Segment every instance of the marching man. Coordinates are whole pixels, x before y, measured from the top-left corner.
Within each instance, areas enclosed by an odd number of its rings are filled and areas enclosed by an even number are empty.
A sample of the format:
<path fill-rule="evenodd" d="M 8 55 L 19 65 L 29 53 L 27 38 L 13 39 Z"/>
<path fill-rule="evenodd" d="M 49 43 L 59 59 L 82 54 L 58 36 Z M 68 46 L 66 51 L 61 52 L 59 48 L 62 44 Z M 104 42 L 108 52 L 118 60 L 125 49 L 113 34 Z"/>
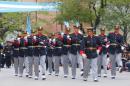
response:
<path fill-rule="evenodd" d="M 107 36 L 105 34 L 105 28 L 102 27 L 100 30 L 100 35 L 98 36 L 100 44 L 99 46 L 101 49 L 100 53 L 99 51 L 98 62 L 98 77 L 101 77 L 101 67 L 103 66 L 104 71 L 104 75 L 102 76 L 107 77 L 107 41 L 108 43 Z"/>
<path fill-rule="evenodd" d="M 108 34 L 108 39 L 110 43 L 110 45 L 108 49 L 110 55 L 111 69 L 112 67 L 111 72 L 111 78 L 114 79 L 115 79 L 116 73 L 116 62 L 117 62 L 119 69 L 120 73 L 122 70 L 122 63 L 121 56 L 123 41 L 123 37 L 120 33 L 120 26 L 118 25 L 116 25 L 114 31 L 114 32 Z"/>
<path fill-rule="evenodd" d="M 93 32 L 92 27 L 88 27 L 87 32 L 88 36 L 83 38 L 81 45 L 81 49 L 80 53 L 84 59 L 83 58 L 84 62 L 83 69 L 84 67 L 83 72 L 84 70 L 83 75 L 84 81 L 87 81 L 88 75 L 89 77 L 90 68 L 91 66 L 93 79 L 96 83 L 98 81 L 97 74 L 97 56 L 98 58 L 97 48 L 99 43 L 97 38 L 98 37 L 94 36 Z"/>

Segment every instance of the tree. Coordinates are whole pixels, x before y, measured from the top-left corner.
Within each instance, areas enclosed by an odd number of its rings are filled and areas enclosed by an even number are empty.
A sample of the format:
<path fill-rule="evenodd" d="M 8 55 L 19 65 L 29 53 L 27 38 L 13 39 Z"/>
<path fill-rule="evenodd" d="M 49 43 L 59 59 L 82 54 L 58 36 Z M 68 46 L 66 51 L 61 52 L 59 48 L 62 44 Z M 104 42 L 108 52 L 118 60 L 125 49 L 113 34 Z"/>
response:
<path fill-rule="evenodd" d="M 96 30 L 96 29 L 100 23 L 100 20 L 102 16 L 103 16 L 105 11 L 104 11 L 106 4 L 106 0 L 59 0 L 62 1 L 61 5 L 59 6 L 59 10 L 60 12 L 58 16 L 57 14 L 56 21 L 60 22 L 58 23 L 63 23 L 63 21 L 75 21 L 75 20 L 81 23 L 87 23 L 91 25 L 93 27 L 94 27 L 95 32 Z"/>
<path fill-rule="evenodd" d="M 1 15 L 0 19 L 1 17 L 0 22 L 0 29 L 1 27 L 0 31 L 0 35 L 1 39 L 4 39 L 5 33 L 9 31 L 10 32 L 14 31 L 15 30 L 20 30 L 24 27 L 25 29 L 26 22 L 25 24 L 26 20 L 26 15 L 23 13 L 5 13 L 1 14 Z"/>
<path fill-rule="evenodd" d="M 130 23 L 130 0 L 107 0 L 107 6 L 106 13 L 103 17 L 102 20 L 102 24 L 106 25 L 108 28 L 112 28 L 116 23 L 117 25 L 117 23 L 121 25 L 121 28 L 123 32 L 124 37 L 124 41 L 126 42 L 128 33 L 129 32 L 128 27 L 130 26 L 129 21 Z"/>
<path fill-rule="evenodd" d="M 60 12 L 56 17 L 56 21 L 58 21 L 58 23 L 63 24 L 64 21 L 73 22 L 74 23 L 76 21 L 81 23 L 85 22 L 89 22 L 89 16 L 85 16 L 88 15 L 90 15 L 89 11 L 88 13 L 88 8 L 83 8 L 83 6 L 79 0 L 62 0 L 62 2 L 58 8 Z"/>

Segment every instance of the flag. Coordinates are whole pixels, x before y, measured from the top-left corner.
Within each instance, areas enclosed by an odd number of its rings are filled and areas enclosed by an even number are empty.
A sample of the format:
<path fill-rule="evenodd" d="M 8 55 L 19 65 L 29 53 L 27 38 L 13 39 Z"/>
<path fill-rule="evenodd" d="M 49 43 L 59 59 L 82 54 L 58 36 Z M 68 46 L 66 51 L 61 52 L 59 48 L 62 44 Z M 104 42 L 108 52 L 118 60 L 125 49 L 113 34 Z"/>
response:
<path fill-rule="evenodd" d="M 29 14 L 27 17 L 26 24 L 26 30 L 28 34 L 31 34 L 31 22 Z"/>
<path fill-rule="evenodd" d="M 64 24 L 68 29 L 69 27 L 70 26 L 68 21 L 64 21 Z"/>
<path fill-rule="evenodd" d="M 9 12 L 25 12 L 40 11 L 55 11 L 53 12 L 58 11 L 57 6 L 58 8 L 58 5 L 62 4 L 59 2 L 44 2 L 40 3 L 32 2 L 19 2 L 5 1 L 0 1 L 0 13 Z"/>

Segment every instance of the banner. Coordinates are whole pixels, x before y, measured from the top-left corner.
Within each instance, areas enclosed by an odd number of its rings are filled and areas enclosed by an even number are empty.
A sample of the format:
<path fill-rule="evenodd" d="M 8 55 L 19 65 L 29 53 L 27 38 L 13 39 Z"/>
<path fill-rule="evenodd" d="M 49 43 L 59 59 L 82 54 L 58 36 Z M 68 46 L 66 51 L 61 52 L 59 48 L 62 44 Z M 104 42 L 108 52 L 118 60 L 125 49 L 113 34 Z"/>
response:
<path fill-rule="evenodd" d="M 4 1 L 0 1 L 0 11 L 1 13 L 6 12 L 24 12 L 39 11 L 58 11 L 57 7 L 59 7 L 57 6 L 62 3 L 58 2 L 45 2 L 41 3 L 31 2 L 16 2 Z"/>

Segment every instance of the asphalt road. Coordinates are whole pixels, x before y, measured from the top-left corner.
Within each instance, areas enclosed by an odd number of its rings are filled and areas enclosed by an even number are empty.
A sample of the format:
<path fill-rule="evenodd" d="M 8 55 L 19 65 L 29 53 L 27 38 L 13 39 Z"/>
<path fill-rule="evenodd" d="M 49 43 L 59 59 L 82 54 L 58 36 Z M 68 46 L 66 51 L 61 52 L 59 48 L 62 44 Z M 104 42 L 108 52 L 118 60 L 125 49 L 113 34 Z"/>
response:
<path fill-rule="evenodd" d="M 93 76 L 89 76 L 88 81 L 86 81 L 86 82 L 82 80 L 82 78 L 79 74 L 79 70 L 77 71 L 78 77 L 77 75 L 77 79 L 73 80 L 71 78 L 71 73 L 68 78 L 63 78 L 63 76 L 62 67 L 61 69 L 60 76 L 57 77 L 53 75 L 50 76 L 50 75 L 45 76 L 47 77 L 47 79 L 43 81 L 43 79 L 42 81 L 40 77 L 39 80 L 30 79 L 25 77 L 25 74 L 24 77 L 21 78 L 17 76 L 18 77 L 14 76 L 13 75 L 13 68 L 7 69 L 5 68 L 1 70 L 0 75 L 0 86 L 130 86 L 130 72 L 128 72 L 118 73 L 118 70 L 117 72 L 117 76 L 115 80 L 112 80 L 110 77 L 110 71 L 108 71 L 108 77 L 106 78 L 102 78 L 104 77 L 99 78 L 99 82 L 93 82 L 92 77 Z"/>

